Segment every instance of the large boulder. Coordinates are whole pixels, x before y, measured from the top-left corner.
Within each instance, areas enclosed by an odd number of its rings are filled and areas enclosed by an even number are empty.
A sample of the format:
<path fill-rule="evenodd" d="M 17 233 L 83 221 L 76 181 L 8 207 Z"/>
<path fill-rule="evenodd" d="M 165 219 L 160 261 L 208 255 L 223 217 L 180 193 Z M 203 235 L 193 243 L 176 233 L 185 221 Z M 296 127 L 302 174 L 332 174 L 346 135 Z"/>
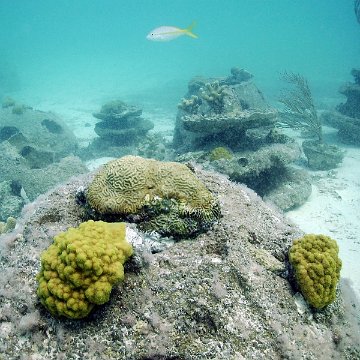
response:
<path fill-rule="evenodd" d="M 337 111 L 324 111 L 321 115 L 321 121 L 326 124 L 339 129 L 338 134 L 339 138 L 343 143 L 347 144 L 360 145 L 360 118 L 352 117 L 343 114 Z"/>
<path fill-rule="evenodd" d="M 75 153 L 78 148 L 78 143 L 76 138 L 72 132 L 68 127 L 59 117 L 52 113 L 35 110 L 29 107 L 21 105 L 12 104 L 0 109 L 0 144 L 6 141 L 10 143 L 15 149 L 18 154 L 25 160 L 29 168 L 36 169 L 43 168 L 59 160 L 64 157 Z"/>
<path fill-rule="evenodd" d="M 17 148 L 11 145 L 9 141 L 0 142 L 0 179 L 3 186 L 3 191 L 0 191 L 0 220 L 6 220 L 7 215 L 18 216 L 24 203 L 31 201 L 51 188 L 75 175 L 79 175 L 88 171 L 86 167 L 78 157 L 74 156 L 68 156 L 41 168 L 30 168 L 28 159 L 19 154 Z"/>
<path fill-rule="evenodd" d="M 179 152 L 194 151 L 224 145 L 235 149 L 246 140 L 246 133 L 248 129 L 273 127 L 276 120 L 276 111 L 267 104 L 262 93 L 251 80 L 252 75 L 242 69 L 234 68 L 230 76 L 226 78 L 201 78 L 197 77 L 191 80 L 188 85 L 188 92 L 179 105 L 179 109 L 176 120 L 174 139 L 174 146 Z"/>
<path fill-rule="evenodd" d="M 289 210 L 304 204 L 310 195 L 312 190 L 309 175 L 305 172 L 291 166 L 291 163 L 298 159 L 301 153 L 298 145 L 294 142 L 287 142 L 283 144 L 279 143 L 269 144 L 253 151 L 249 150 L 233 152 L 228 151 L 224 152 L 226 148 L 218 147 L 209 152 L 202 151 L 194 152 L 189 152 L 178 156 L 177 160 L 183 162 L 195 162 L 201 164 L 205 169 L 217 171 L 228 176 L 230 180 L 245 184 L 266 200 L 274 204 L 281 209 L 285 211 Z"/>
<path fill-rule="evenodd" d="M 223 216 L 212 230 L 191 240 L 180 241 L 159 252 L 150 252 L 155 241 L 167 242 L 127 227 L 127 239 L 133 243 L 136 255 L 126 263 L 124 282 L 113 290 L 109 303 L 96 309 L 86 320 L 57 319 L 52 317 L 37 300 L 35 275 L 39 269 L 39 253 L 50 245 L 53 236 L 84 221 L 84 209 L 74 201 L 77 190 L 89 184 L 94 174 L 79 177 L 40 198 L 28 208 L 16 232 L 1 238 L 0 267 L 1 274 L 0 287 L 0 352 L 4 358 L 11 360 L 23 356 L 36 359 L 81 358 L 131 359 L 135 360 L 156 359 L 274 359 L 356 359 L 360 357 L 359 340 L 358 305 L 351 295 L 351 291 L 347 283 L 343 282 L 335 302 L 320 311 L 313 311 L 293 289 L 286 277 L 288 248 L 294 239 L 302 236 L 301 232 L 277 211 L 266 206 L 259 197 L 246 187 L 232 183 L 223 176 L 195 169 L 195 173 L 218 198 Z"/>

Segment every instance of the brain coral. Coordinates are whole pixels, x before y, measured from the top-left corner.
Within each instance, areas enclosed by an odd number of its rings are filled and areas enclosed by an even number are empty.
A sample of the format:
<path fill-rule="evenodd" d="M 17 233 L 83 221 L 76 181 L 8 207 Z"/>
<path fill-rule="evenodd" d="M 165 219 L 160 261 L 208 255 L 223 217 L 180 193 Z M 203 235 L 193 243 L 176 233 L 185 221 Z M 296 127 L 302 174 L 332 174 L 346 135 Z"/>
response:
<path fill-rule="evenodd" d="M 334 301 L 336 296 L 336 288 L 340 275 L 342 263 L 338 256 L 338 246 L 336 241 L 324 235 L 307 234 L 302 238 L 295 240 L 289 251 L 289 259 L 294 270 L 297 283 L 305 299 L 315 308 L 320 309 Z"/>
<path fill-rule="evenodd" d="M 88 189 L 86 196 L 89 206 L 97 212 L 103 218 L 107 215 L 116 215 L 121 218 L 136 214 L 139 219 L 140 226 L 146 231 L 156 231 L 164 235 L 185 236 L 194 234 L 206 228 L 220 216 L 219 204 L 205 186 L 191 171 L 186 165 L 174 162 L 164 162 L 133 156 L 126 156 L 107 163 L 95 177 Z"/>
<path fill-rule="evenodd" d="M 41 269 L 37 276 L 38 284 L 37 293 L 41 302 L 52 314 L 77 319 L 87 316 L 96 304 L 103 304 L 108 301 L 112 287 L 124 278 L 123 264 L 132 253 L 132 248 L 125 238 L 125 223 L 106 223 L 101 221 L 95 222 L 91 220 L 81 224 L 78 228 L 71 228 L 66 231 L 55 236 L 53 244 L 41 254 Z"/>

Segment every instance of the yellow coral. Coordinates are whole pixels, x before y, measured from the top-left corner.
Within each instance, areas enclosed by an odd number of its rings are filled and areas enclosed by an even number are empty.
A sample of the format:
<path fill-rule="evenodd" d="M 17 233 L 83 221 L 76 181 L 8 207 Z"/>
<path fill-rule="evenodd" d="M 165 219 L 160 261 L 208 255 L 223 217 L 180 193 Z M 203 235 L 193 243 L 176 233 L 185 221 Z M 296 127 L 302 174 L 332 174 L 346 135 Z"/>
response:
<path fill-rule="evenodd" d="M 342 263 L 338 256 L 339 249 L 336 241 L 324 235 L 307 234 L 301 239 L 295 240 L 289 252 L 289 260 L 294 269 L 296 281 L 305 299 L 314 307 L 320 309 L 334 301 L 336 296 L 336 288 L 340 275 Z"/>
<path fill-rule="evenodd" d="M 109 300 L 112 286 L 124 278 L 123 264 L 132 253 L 132 248 L 125 238 L 126 227 L 124 223 L 107 223 L 100 221 L 95 222 L 91 220 L 81 224 L 78 228 L 71 228 L 66 231 L 55 236 L 53 244 L 41 254 L 41 269 L 37 277 L 39 283 L 37 293 L 41 302 L 54 315 L 64 316 L 77 319 L 87 316 L 95 305 L 103 304 Z"/>
<path fill-rule="evenodd" d="M 233 157 L 232 153 L 226 148 L 224 147 L 217 147 L 210 151 L 209 155 L 210 161 L 214 161 L 222 159 L 229 160 L 231 160 Z"/>
<path fill-rule="evenodd" d="M 0 222 L 0 234 L 10 232 L 14 229 L 15 229 L 16 225 L 16 220 L 15 218 L 10 216 L 9 218 L 8 216 L 6 223 L 4 222 Z"/>
<path fill-rule="evenodd" d="M 90 207 L 103 215 L 111 214 L 124 215 L 139 213 L 145 206 L 151 206 L 155 208 L 158 203 L 168 199 L 170 208 L 174 202 L 178 217 L 191 217 L 197 219 L 201 222 L 212 222 L 219 216 L 219 207 L 217 202 L 205 186 L 191 171 L 186 165 L 174 162 L 162 162 L 151 159 L 147 159 L 135 156 L 126 156 L 107 163 L 95 177 L 88 189 L 86 197 Z"/>

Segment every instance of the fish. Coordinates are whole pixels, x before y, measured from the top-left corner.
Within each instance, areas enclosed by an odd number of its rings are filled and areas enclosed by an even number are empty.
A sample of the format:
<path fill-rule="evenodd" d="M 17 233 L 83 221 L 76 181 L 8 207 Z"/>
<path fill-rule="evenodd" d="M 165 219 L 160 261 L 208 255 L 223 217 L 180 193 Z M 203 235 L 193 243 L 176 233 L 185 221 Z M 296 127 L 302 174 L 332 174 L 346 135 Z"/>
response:
<path fill-rule="evenodd" d="M 161 26 L 151 31 L 146 37 L 148 40 L 161 42 L 170 41 L 175 39 L 183 35 L 185 35 L 189 36 L 193 38 L 198 38 L 198 36 L 193 33 L 192 30 L 195 25 L 195 21 L 191 25 L 184 29 L 172 26 Z"/>

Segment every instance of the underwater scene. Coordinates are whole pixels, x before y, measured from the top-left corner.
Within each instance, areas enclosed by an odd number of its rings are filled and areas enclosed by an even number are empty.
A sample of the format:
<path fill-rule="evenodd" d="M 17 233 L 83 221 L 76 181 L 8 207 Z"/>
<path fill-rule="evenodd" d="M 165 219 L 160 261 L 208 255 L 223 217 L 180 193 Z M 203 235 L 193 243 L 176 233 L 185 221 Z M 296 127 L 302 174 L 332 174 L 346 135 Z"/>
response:
<path fill-rule="evenodd" d="M 278 359 L 299 360 L 360 360 L 360 0 L 295 1 L 285 0 L 128 0 L 0 0 L 0 360 L 120 359 L 131 360 L 239 360 Z"/>

